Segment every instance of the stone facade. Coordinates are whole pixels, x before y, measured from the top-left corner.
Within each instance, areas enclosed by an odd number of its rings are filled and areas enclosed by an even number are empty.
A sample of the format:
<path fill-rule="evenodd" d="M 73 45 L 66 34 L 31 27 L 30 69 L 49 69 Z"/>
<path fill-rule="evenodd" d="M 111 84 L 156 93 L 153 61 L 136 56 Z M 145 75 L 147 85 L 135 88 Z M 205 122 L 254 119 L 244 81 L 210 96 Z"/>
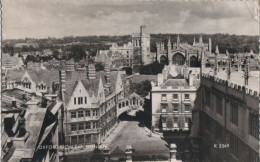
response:
<path fill-rule="evenodd" d="M 151 93 L 152 113 L 152 126 L 154 131 L 181 131 L 190 130 L 190 125 L 192 118 L 192 111 L 194 106 L 194 102 L 196 98 L 196 94 L 199 82 L 198 76 L 189 72 L 187 75 L 188 70 L 184 67 L 178 67 L 172 66 L 170 67 L 165 67 L 162 74 L 158 74 L 158 84 L 152 87 Z M 192 70 L 195 71 L 195 69 Z"/>
<path fill-rule="evenodd" d="M 244 71 L 239 70 L 237 71 L 231 67 L 230 59 L 225 71 L 214 70 L 209 72 L 206 68 L 203 72 L 199 94 L 201 96 L 200 101 L 201 106 L 200 113 L 200 121 L 199 130 L 202 141 L 201 146 L 201 150 L 204 154 L 204 160 L 216 162 L 221 161 L 246 161 L 255 162 L 259 161 L 259 105 L 259 71 L 250 71 L 247 64 Z"/>
<path fill-rule="evenodd" d="M 209 43 L 203 43 L 202 38 L 203 37 L 200 37 L 200 41 L 197 43 L 194 38 L 194 42 L 192 46 L 187 43 L 183 42 L 180 41 L 180 37 L 178 35 L 177 40 L 177 42 L 172 44 L 172 43 L 169 37 L 168 41 L 166 50 L 163 42 L 156 42 L 156 50 L 157 48 L 156 56 L 156 60 L 167 65 L 186 65 L 192 67 L 198 67 L 200 66 L 201 56 L 202 51 L 203 51 L 207 53 L 211 53 L 212 48 L 211 39 L 209 39 Z"/>

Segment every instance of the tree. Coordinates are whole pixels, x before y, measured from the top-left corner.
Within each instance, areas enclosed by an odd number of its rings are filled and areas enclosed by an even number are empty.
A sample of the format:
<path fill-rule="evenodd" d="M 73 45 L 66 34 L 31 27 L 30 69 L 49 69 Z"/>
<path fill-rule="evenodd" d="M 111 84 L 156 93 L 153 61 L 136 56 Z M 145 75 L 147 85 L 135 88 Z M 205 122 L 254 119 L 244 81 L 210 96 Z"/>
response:
<path fill-rule="evenodd" d="M 140 72 L 139 72 L 140 74 L 153 75 L 157 75 L 158 73 L 162 73 L 163 67 L 164 69 L 164 64 L 161 64 L 157 61 L 154 62 L 150 64 L 145 65 L 140 68 Z"/>
<path fill-rule="evenodd" d="M 149 80 L 145 80 L 145 81 L 140 82 L 142 83 L 133 84 L 133 91 L 139 95 L 143 97 L 146 97 L 149 93 L 151 90 L 152 86 L 150 81 Z"/>
<path fill-rule="evenodd" d="M 78 61 L 86 58 L 86 54 L 84 48 L 82 46 L 78 45 L 72 45 L 71 48 L 71 54 L 69 55 L 69 59 L 74 58 L 74 59 L 77 63 Z"/>
<path fill-rule="evenodd" d="M 104 70 L 104 66 L 102 62 L 97 62 L 95 65 L 96 72 L 97 71 L 103 71 Z"/>

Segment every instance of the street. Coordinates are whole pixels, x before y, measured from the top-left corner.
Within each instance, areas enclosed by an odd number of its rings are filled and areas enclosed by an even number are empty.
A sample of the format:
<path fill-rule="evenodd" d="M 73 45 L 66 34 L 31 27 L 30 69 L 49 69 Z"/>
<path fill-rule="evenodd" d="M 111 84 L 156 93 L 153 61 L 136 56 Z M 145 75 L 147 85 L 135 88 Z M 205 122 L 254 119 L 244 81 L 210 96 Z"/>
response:
<path fill-rule="evenodd" d="M 155 154 L 169 154 L 169 149 L 167 148 L 167 144 L 165 141 L 158 137 L 149 137 L 149 132 L 145 131 L 144 127 L 139 127 L 138 125 L 139 121 L 121 121 L 123 122 L 127 122 L 111 143 L 109 146 L 112 152 L 117 146 L 122 150 L 123 150 L 125 149 L 126 145 L 132 145 L 133 149 L 135 150 L 134 154 L 143 154 L 141 155 L 148 154 L 150 155 Z"/>

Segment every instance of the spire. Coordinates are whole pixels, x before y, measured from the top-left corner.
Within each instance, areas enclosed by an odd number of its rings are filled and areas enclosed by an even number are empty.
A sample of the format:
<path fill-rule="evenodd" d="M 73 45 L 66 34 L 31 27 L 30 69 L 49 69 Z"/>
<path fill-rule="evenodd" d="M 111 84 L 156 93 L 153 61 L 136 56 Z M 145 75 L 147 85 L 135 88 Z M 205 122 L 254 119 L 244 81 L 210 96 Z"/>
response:
<path fill-rule="evenodd" d="M 180 38 L 178 34 L 177 39 L 177 48 L 180 44 Z"/>
<path fill-rule="evenodd" d="M 197 44 L 196 43 L 195 36 L 194 38 L 193 45 Z"/>
<path fill-rule="evenodd" d="M 208 50 L 211 54 L 212 50 L 212 41 L 210 37 L 209 39 Z"/>
<path fill-rule="evenodd" d="M 226 55 L 229 59 L 229 52 L 227 48 L 226 53 Z"/>
<path fill-rule="evenodd" d="M 240 52 L 238 55 L 237 62 L 238 67 L 238 71 L 241 71 L 242 70 L 241 66 L 242 68 L 241 62 L 242 64 L 241 56 Z"/>
<path fill-rule="evenodd" d="M 218 57 L 219 53 L 219 49 L 217 44 L 216 46 L 215 55 L 217 55 Z"/>
<path fill-rule="evenodd" d="M 200 34 L 199 43 L 202 44 L 203 44 L 202 34 L 201 36 Z"/>
<path fill-rule="evenodd" d="M 168 41 L 168 42 L 167 46 L 170 47 L 171 47 L 171 41 L 169 36 Z"/>

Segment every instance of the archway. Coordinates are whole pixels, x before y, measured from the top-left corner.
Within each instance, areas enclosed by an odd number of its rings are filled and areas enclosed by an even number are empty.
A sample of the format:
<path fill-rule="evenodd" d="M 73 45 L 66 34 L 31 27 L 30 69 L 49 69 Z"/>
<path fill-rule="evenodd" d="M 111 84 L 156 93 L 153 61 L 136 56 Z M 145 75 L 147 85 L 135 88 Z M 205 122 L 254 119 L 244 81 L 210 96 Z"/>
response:
<path fill-rule="evenodd" d="M 160 63 L 166 65 L 167 65 L 167 58 L 165 56 L 161 56 L 160 59 Z"/>
<path fill-rule="evenodd" d="M 197 67 L 198 65 L 198 61 L 196 57 L 195 56 L 191 56 L 190 59 L 190 67 Z"/>
<path fill-rule="evenodd" d="M 172 60 L 172 64 L 175 65 L 184 65 L 185 63 L 185 57 L 180 53 L 175 53 L 177 54 L 173 55 Z"/>

